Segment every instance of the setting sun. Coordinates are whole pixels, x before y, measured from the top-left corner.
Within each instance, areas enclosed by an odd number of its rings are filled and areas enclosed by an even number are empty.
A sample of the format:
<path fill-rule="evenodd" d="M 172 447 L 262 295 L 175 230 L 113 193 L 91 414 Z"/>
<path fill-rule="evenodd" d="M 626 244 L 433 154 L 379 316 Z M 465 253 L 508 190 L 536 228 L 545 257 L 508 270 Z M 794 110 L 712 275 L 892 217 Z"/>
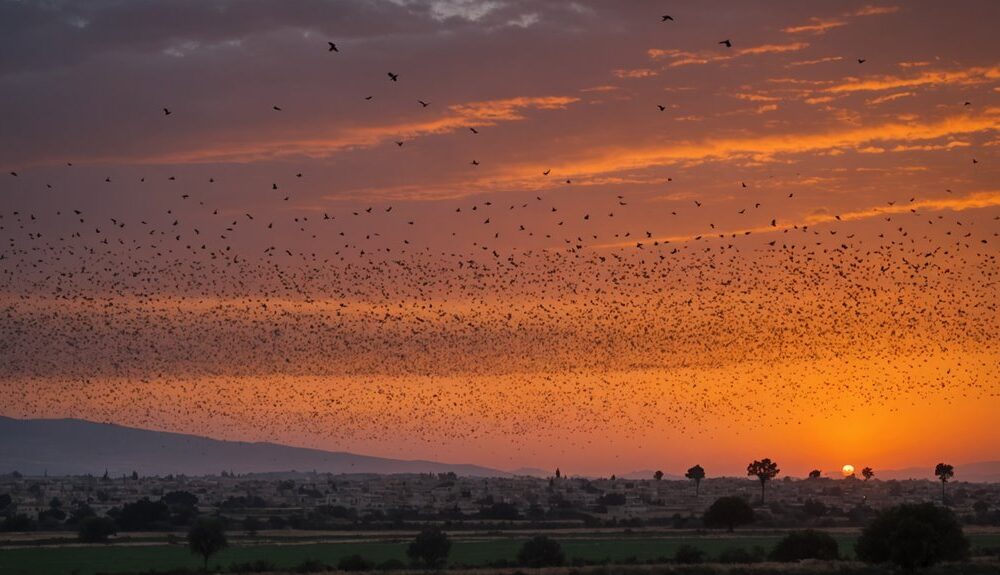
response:
<path fill-rule="evenodd" d="M 845 477 L 849 477 L 854 475 L 855 469 L 853 465 L 849 464 L 845 464 L 842 468 L 842 473 Z"/>

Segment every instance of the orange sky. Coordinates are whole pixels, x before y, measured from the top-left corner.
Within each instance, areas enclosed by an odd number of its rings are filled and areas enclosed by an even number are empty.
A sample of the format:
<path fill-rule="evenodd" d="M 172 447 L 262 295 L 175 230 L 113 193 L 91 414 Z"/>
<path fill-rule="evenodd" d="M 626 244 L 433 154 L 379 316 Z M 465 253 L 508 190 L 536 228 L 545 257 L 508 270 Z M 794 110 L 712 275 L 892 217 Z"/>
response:
<path fill-rule="evenodd" d="M 267 440 L 378 455 L 602 473 L 661 468 L 675 474 L 698 462 L 714 473 L 739 473 L 750 458 L 770 457 L 795 474 L 853 463 L 882 469 L 996 459 L 1000 324 L 997 312 L 1000 232 L 1000 46 L 993 29 L 1000 6 L 987 0 L 947 2 L 687 2 L 665 9 L 652 2 L 481 0 L 364 0 L 243 3 L 220 0 L 192 3 L 0 5 L 0 163 L 7 174 L 0 182 L 0 414 L 19 417 L 76 417 L 235 439 Z"/>

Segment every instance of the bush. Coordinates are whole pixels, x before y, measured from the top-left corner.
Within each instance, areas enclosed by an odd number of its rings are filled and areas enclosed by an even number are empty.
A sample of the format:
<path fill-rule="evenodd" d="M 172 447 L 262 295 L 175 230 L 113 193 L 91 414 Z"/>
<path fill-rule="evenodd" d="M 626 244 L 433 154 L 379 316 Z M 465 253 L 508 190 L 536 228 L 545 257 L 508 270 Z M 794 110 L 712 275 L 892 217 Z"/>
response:
<path fill-rule="evenodd" d="M 678 548 L 676 552 L 675 551 L 674 561 L 680 564 L 696 564 L 703 563 L 705 558 L 705 552 L 697 547 L 685 544 Z"/>
<path fill-rule="evenodd" d="M 834 560 L 839 559 L 839 547 L 836 540 L 829 533 L 809 529 L 790 533 L 780 540 L 770 554 L 770 559 L 774 561 L 787 562 L 799 561 L 805 559 Z"/>
<path fill-rule="evenodd" d="M 230 564 L 228 571 L 234 573 L 266 573 L 278 571 L 278 566 L 271 562 L 265 559 L 259 559 L 253 562 L 235 563 Z"/>
<path fill-rule="evenodd" d="M 735 548 L 728 548 L 719 553 L 718 562 L 726 564 L 744 564 L 757 563 L 763 561 L 766 557 L 766 552 L 761 546 L 756 546 L 749 550 L 741 547 Z"/>
<path fill-rule="evenodd" d="M 401 570 L 406 568 L 406 564 L 404 562 L 397 559 L 389 559 L 384 561 L 378 565 L 377 569 L 381 571 L 386 571 Z"/>
<path fill-rule="evenodd" d="M 293 570 L 296 573 L 321 573 L 331 571 L 331 567 L 318 560 L 312 559 L 306 559 L 296 566 Z"/>
<path fill-rule="evenodd" d="M 117 529 L 114 520 L 108 517 L 87 516 L 80 521 L 78 533 L 78 538 L 81 542 L 88 543 L 100 543 L 107 542 L 109 537 L 117 533 Z"/>
<path fill-rule="evenodd" d="M 446 533 L 436 527 L 430 527 L 421 531 L 407 549 L 407 554 L 413 561 L 422 563 L 428 567 L 438 567 L 444 564 L 450 552 L 451 542 Z"/>
<path fill-rule="evenodd" d="M 521 565 L 532 567 L 549 567 L 560 566 L 565 563 L 565 555 L 560 544 L 556 541 L 546 536 L 537 536 L 524 543 L 518 554 L 518 560 Z"/>
<path fill-rule="evenodd" d="M 942 561 L 958 561 L 968 558 L 970 544 L 953 513 L 949 510 L 930 503 L 905 504 L 883 510 L 863 531 L 855 547 L 858 558 L 868 563 L 882 563 L 891 562 L 907 570 L 919 567 L 926 567 Z"/>
<path fill-rule="evenodd" d="M 754 519 L 754 511 L 742 497 L 728 496 L 717 499 L 703 514 L 703 521 L 706 527 L 726 527 L 731 533 L 736 526 L 752 523 Z"/>
<path fill-rule="evenodd" d="M 24 514 L 17 514 L 6 517 L 2 523 L 0 523 L 0 531 L 12 532 L 25 531 L 29 531 L 34 529 L 36 524 L 31 518 Z"/>
<path fill-rule="evenodd" d="M 338 563 L 337 567 L 339 571 L 352 572 L 367 571 L 372 569 L 374 565 L 359 554 L 353 554 L 341 558 Z"/>

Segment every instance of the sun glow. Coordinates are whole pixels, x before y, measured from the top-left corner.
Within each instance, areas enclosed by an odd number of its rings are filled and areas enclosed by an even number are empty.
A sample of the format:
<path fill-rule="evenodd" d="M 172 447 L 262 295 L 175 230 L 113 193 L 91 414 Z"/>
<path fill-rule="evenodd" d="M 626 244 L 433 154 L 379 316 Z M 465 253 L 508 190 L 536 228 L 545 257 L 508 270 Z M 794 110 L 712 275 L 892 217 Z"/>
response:
<path fill-rule="evenodd" d="M 845 477 L 849 477 L 854 475 L 855 469 L 853 465 L 849 464 L 845 464 L 842 468 L 842 473 Z"/>

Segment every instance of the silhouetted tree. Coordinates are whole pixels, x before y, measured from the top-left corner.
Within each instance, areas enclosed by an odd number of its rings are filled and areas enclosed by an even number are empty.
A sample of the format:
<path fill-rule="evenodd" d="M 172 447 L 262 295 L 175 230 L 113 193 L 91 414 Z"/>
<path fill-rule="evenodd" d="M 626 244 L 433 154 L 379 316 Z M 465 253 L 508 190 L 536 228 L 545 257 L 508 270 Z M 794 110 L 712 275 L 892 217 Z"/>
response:
<path fill-rule="evenodd" d="M 374 563 L 367 560 L 359 554 L 352 554 L 341 558 L 338 563 L 337 568 L 338 570 L 346 572 L 357 572 L 368 571 L 374 568 Z"/>
<path fill-rule="evenodd" d="M 875 474 L 871 467 L 864 467 L 861 472 L 865 482 L 866 481 L 870 480 Z"/>
<path fill-rule="evenodd" d="M 663 480 L 664 474 L 661 470 L 657 470 L 654 474 L 653 478 L 657 481 Z"/>
<path fill-rule="evenodd" d="M 140 531 L 161 528 L 169 523 L 170 515 L 168 506 L 161 500 L 153 502 L 146 498 L 131 503 L 127 503 L 119 510 L 111 510 L 117 523 L 123 531 Z"/>
<path fill-rule="evenodd" d="M 189 547 L 193 553 L 203 556 L 204 570 L 207 571 L 207 565 L 210 557 L 228 546 L 223 524 L 219 518 L 213 517 L 201 517 L 195 523 L 190 530 L 187 537 Z"/>
<path fill-rule="evenodd" d="M 705 470 L 699 465 L 695 465 L 687 470 L 685 477 L 693 480 L 696 486 L 696 497 L 699 497 L 700 483 L 706 476 Z"/>
<path fill-rule="evenodd" d="M 817 469 L 813 469 L 815 470 L 810 471 L 808 475 L 809 479 L 816 479 L 820 478 L 821 474 L 821 471 Z"/>
<path fill-rule="evenodd" d="M 943 463 L 937 463 L 935 470 L 935 474 L 940 480 L 942 485 L 941 489 L 942 493 L 942 503 L 945 503 L 945 485 L 954 475 L 954 468 L 952 465 Z"/>
<path fill-rule="evenodd" d="M 565 562 L 565 555 L 560 544 L 556 541 L 546 536 L 536 536 L 523 544 L 518 554 L 518 561 L 520 565 L 537 568 L 544 567 L 554 567 L 563 565 Z"/>
<path fill-rule="evenodd" d="M 421 562 L 426 566 L 432 568 L 440 567 L 447 560 L 451 547 L 451 542 L 447 534 L 437 527 L 428 527 L 421 531 L 407 549 L 407 554 L 412 560 Z"/>
<path fill-rule="evenodd" d="M 929 566 L 942 561 L 959 561 L 968 557 L 969 543 L 953 513 L 946 508 L 936 506 L 931 503 L 905 504 L 883 510 L 876 517 L 863 531 L 855 547 L 858 558 L 869 563 L 894 563 L 907 570 Z"/>
<path fill-rule="evenodd" d="M 106 517 L 89 516 L 84 518 L 80 521 L 78 532 L 78 538 L 81 542 L 90 543 L 107 542 L 108 538 L 117 533 L 116 525 L 113 519 Z"/>
<path fill-rule="evenodd" d="M 754 521 L 754 513 L 752 508 L 743 498 L 734 496 L 726 496 L 718 499 L 706 510 L 703 516 L 703 522 L 706 527 L 713 528 L 725 527 L 731 533 L 736 526 L 744 525 Z"/>
<path fill-rule="evenodd" d="M 747 467 L 747 475 L 757 477 L 761 484 L 761 503 L 764 503 L 765 497 L 765 489 L 766 483 L 776 477 L 780 471 L 776 462 L 772 462 L 769 458 L 763 458 L 765 459 L 752 461 Z"/>
<path fill-rule="evenodd" d="M 705 551 L 689 544 L 686 544 L 679 547 L 676 551 L 674 557 L 674 561 L 679 564 L 687 564 L 687 565 L 704 563 L 706 552 Z"/>
<path fill-rule="evenodd" d="M 791 532 L 779 541 L 768 557 L 773 561 L 786 562 L 793 562 L 806 559 L 835 560 L 839 558 L 839 548 L 836 540 L 826 532 L 807 529 L 807 530 Z"/>
<path fill-rule="evenodd" d="M 558 466 L 555 472 L 555 477 L 558 478 L 556 479 L 561 478 L 561 472 Z"/>
<path fill-rule="evenodd" d="M 803 512 L 812 517 L 819 518 L 827 514 L 828 510 L 827 506 L 821 501 L 813 499 L 807 499 L 803 504 Z"/>

